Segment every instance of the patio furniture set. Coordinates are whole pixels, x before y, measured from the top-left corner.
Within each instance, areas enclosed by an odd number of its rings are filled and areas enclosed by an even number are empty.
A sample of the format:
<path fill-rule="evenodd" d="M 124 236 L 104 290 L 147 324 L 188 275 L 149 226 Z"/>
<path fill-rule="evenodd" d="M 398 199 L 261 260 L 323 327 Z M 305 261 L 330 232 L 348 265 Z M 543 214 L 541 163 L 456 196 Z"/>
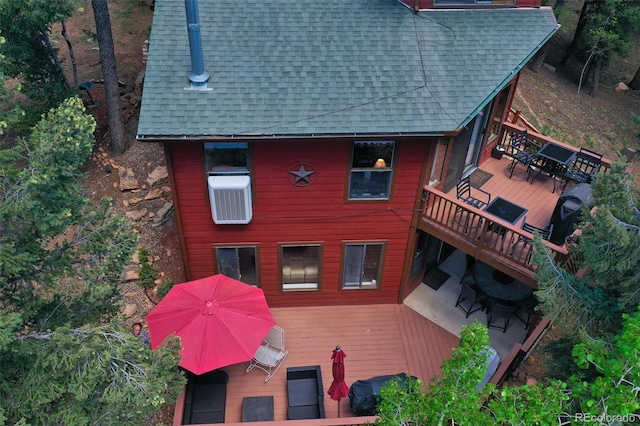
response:
<path fill-rule="evenodd" d="M 226 388 L 229 378 L 228 374 L 222 370 L 217 370 L 200 375 L 187 372 L 187 382 L 182 424 L 199 424 L 224 423 L 225 419 L 226 393 Z M 320 365 L 301 367 L 288 367 L 286 379 L 288 399 L 287 420 L 313 419 L 325 418 L 324 396 Z M 274 396 L 251 396 L 243 398 L 241 422 L 274 421 Z"/>
<path fill-rule="evenodd" d="M 499 329 L 506 332 L 511 320 L 514 316 L 523 323 L 526 329 L 531 324 L 535 311 L 537 300 L 533 294 L 533 288 L 501 272 L 482 262 L 475 262 L 471 269 L 466 271 L 460 282 L 461 288 L 455 306 L 462 310 L 467 318 L 473 313 L 479 311 L 487 311 L 487 327 Z"/>
<path fill-rule="evenodd" d="M 591 183 L 596 177 L 600 169 L 603 155 L 586 148 L 580 148 L 578 152 L 555 143 L 549 142 L 542 146 L 528 137 L 528 132 L 524 130 L 519 132 L 514 132 L 511 136 L 511 154 L 512 160 L 507 169 L 510 178 L 512 177 L 516 166 L 520 164 L 526 167 L 526 179 L 531 182 L 543 173 L 553 178 L 553 193 L 556 189 L 556 178 L 561 181 L 560 185 L 563 192 L 569 182 L 580 183 Z"/>
<path fill-rule="evenodd" d="M 194 424 L 225 423 L 226 388 L 229 378 L 228 374 L 221 369 L 199 375 L 187 371 L 187 383 L 182 424 Z M 289 420 L 325 418 L 324 393 L 320 365 L 287 368 L 286 380 L 288 399 L 287 416 Z M 267 373 L 265 382 L 269 381 L 278 370 L 288 353 L 285 349 L 283 328 L 274 325 L 257 350 L 245 372 L 248 372 L 257 367 Z M 242 398 L 242 422 L 267 421 L 274 421 L 274 397 L 270 396 L 250 396 Z"/>
<path fill-rule="evenodd" d="M 250 360 L 246 373 L 257 367 L 267 373 L 265 382 L 269 381 L 281 366 L 288 353 L 285 347 L 284 330 L 277 326 L 267 304 L 262 290 L 220 274 L 213 276 L 175 285 L 156 307 L 146 317 L 150 332 L 152 350 L 158 349 L 167 337 L 175 335 L 181 338 L 182 349 L 179 367 L 185 371 L 187 379 L 181 416 L 182 424 L 199 424 L 224 423 L 229 374 L 219 368 Z M 288 419 L 325 418 L 323 389 L 320 365 L 306 367 L 292 367 L 287 369 Z M 274 421 L 273 396 L 250 396 L 243 398 L 242 421 Z"/>
<path fill-rule="evenodd" d="M 468 177 L 461 180 L 456 189 L 456 195 L 458 199 L 470 205 L 480 209 L 509 223 L 516 224 L 522 219 L 521 229 L 532 234 L 538 233 L 544 241 L 549 239 L 554 226 L 551 224 L 545 227 L 539 227 L 527 222 L 526 217 L 527 209 L 501 197 L 495 197 L 492 201 L 491 194 L 479 188 L 472 188 Z M 525 248 L 532 243 L 532 239 L 527 236 L 519 235 L 515 242 L 512 241 L 510 255 L 518 254 L 530 257 L 531 252 Z M 499 235 L 503 240 L 503 246 L 505 242 L 506 229 L 496 223 L 492 222 L 489 225 L 489 229 Z M 465 215 L 465 230 L 471 226 L 469 215 Z M 483 222 L 479 221 L 474 226 L 481 226 Z"/>

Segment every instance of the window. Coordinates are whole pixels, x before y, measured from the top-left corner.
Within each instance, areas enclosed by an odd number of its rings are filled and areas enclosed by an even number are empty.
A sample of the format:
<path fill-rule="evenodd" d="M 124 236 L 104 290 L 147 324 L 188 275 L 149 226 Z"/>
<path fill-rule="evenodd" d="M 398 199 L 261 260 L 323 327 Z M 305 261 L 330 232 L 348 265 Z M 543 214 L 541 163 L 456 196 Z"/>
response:
<path fill-rule="evenodd" d="M 439 139 L 435 148 L 433 162 L 430 175 L 429 182 L 429 186 L 437 186 L 441 181 L 444 168 L 446 151 L 448 146 L 447 141 L 443 139 Z"/>
<path fill-rule="evenodd" d="M 283 291 L 303 291 L 318 290 L 319 286 L 319 274 L 321 261 L 320 257 L 321 253 L 321 246 L 319 245 L 281 245 L 281 282 Z"/>
<path fill-rule="evenodd" d="M 395 143 L 390 141 L 382 142 L 368 142 L 354 142 L 353 146 L 352 163 L 350 174 L 349 193 L 349 199 L 388 199 L 390 195 L 390 190 L 393 167 L 393 162 Z"/>
<path fill-rule="evenodd" d="M 205 143 L 205 154 L 206 170 L 209 175 L 226 175 L 249 174 L 250 169 L 249 165 L 248 144 L 244 142 L 238 142 L 236 143 L 230 142 L 228 143 Z"/>
<path fill-rule="evenodd" d="M 259 286 L 258 273 L 258 263 L 257 246 L 250 245 L 244 246 L 222 246 L 214 247 L 214 255 L 218 273 L 222 274 L 251 285 L 255 286 Z"/>
<path fill-rule="evenodd" d="M 344 268 L 342 289 L 355 289 L 378 288 L 380 284 L 381 270 L 383 255 L 384 243 L 350 243 L 344 245 Z"/>

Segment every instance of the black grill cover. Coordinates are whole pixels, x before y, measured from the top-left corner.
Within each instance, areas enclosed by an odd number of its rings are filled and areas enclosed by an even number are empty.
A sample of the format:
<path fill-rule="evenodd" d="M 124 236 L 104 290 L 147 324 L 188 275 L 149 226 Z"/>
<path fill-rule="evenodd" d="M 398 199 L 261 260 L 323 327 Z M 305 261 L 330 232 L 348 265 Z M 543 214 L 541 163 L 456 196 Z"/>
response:
<path fill-rule="evenodd" d="M 379 400 L 378 400 L 381 387 L 385 385 L 388 381 L 399 376 L 401 385 L 405 386 L 406 380 L 410 377 L 405 373 L 399 373 L 394 375 L 377 376 L 366 380 L 358 380 L 351 385 L 349 392 L 350 405 L 353 412 L 359 416 L 371 416 L 376 414 L 376 410 Z"/>
<path fill-rule="evenodd" d="M 553 225 L 553 229 L 549 239 L 553 244 L 560 245 L 564 244 L 565 238 L 573 232 L 575 224 L 579 222 L 580 217 L 581 206 L 591 207 L 595 203 L 591 193 L 591 186 L 586 183 L 581 183 L 573 187 L 566 190 L 560 195 L 551 218 L 550 225 Z"/>

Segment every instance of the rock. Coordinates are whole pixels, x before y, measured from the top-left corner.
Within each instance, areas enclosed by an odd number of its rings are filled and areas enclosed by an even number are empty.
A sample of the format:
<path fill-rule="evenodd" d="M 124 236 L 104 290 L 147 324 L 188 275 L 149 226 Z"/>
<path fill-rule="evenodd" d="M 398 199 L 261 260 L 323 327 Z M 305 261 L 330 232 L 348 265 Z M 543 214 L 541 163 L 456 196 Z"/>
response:
<path fill-rule="evenodd" d="M 625 158 L 628 162 L 632 161 L 635 157 L 636 153 L 636 150 L 629 148 L 624 148 L 619 151 L 620 155 Z"/>
<path fill-rule="evenodd" d="M 171 193 L 171 188 L 168 186 L 163 186 L 162 189 L 165 193 Z"/>
<path fill-rule="evenodd" d="M 123 280 L 128 282 L 138 280 L 140 276 L 138 267 L 130 266 L 126 268 L 125 269 L 122 276 Z"/>
<path fill-rule="evenodd" d="M 619 82 L 614 88 L 615 91 L 619 92 L 624 91 L 628 91 L 629 89 L 629 87 L 623 82 Z"/>
<path fill-rule="evenodd" d="M 168 174 L 167 167 L 165 166 L 158 166 L 150 173 L 147 179 L 147 183 L 152 187 L 158 182 L 168 178 Z"/>
<path fill-rule="evenodd" d="M 538 380 L 534 378 L 530 377 L 529 376 L 526 380 L 526 385 L 529 386 L 534 386 L 538 384 Z"/>
<path fill-rule="evenodd" d="M 119 170 L 120 184 L 120 189 L 122 192 L 134 190 L 139 188 L 139 184 L 132 169 L 126 168 L 128 169 L 123 169 Z"/>
<path fill-rule="evenodd" d="M 148 211 L 146 208 L 142 208 L 144 209 L 140 209 L 126 212 L 125 215 L 128 219 L 135 221 L 139 221 L 140 220 L 145 216 L 147 215 Z"/>
<path fill-rule="evenodd" d="M 546 63 L 543 64 L 543 65 L 546 69 L 552 73 L 556 73 L 556 68 Z"/>
<path fill-rule="evenodd" d="M 136 250 L 133 254 L 131 260 L 133 264 L 138 264 L 140 263 L 139 256 L 139 252 Z"/>
<path fill-rule="evenodd" d="M 128 292 L 124 294 L 125 299 L 126 298 L 133 299 L 137 297 L 138 296 L 138 292 Z"/>
<path fill-rule="evenodd" d="M 172 255 L 172 250 L 170 249 L 169 248 L 166 252 L 166 256 L 169 257 L 173 256 Z"/>
<path fill-rule="evenodd" d="M 156 212 L 156 216 L 153 219 L 152 227 L 158 227 L 170 219 L 173 213 L 173 202 L 167 202 Z"/>
<path fill-rule="evenodd" d="M 134 316 L 136 314 L 137 310 L 137 305 L 133 304 L 126 304 L 123 310 L 123 314 L 126 318 L 130 318 Z"/>
<path fill-rule="evenodd" d="M 142 200 L 143 199 L 139 197 L 135 197 L 127 200 L 124 200 L 125 205 L 135 205 L 141 202 Z"/>
<path fill-rule="evenodd" d="M 161 188 L 150 189 L 152 190 L 144 197 L 144 200 L 151 200 L 156 199 L 162 196 L 163 194 L 163 189 Z"/>

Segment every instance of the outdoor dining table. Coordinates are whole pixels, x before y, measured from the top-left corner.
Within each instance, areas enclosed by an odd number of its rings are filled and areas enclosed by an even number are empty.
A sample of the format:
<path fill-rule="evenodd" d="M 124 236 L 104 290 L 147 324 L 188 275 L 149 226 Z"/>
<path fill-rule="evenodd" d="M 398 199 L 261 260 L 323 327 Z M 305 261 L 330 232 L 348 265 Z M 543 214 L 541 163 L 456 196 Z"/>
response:
<path fill-rule="evenodd" d="M 517 223 L 525 214 L 528 210 L 501 197 L 497 197 L 491 201 L 484 210 L 486 212 L 501 219 L 513 224 Z M 504 247 L 504 241 L 506 230 L 503 226 L 490 222 L 489 225 L 489 230 L 494 232 L 502 238 L 502 243 Z"/>
<path fill-rule="evenodd" d="M 548 142 L 537 153 L 538 157 L 542 159 L 542 161 L 539 166 L 539 170 L 537 174 L 531 178 L 531 183 L 543 172 L 547 173 L 553 180 L 554 185 L 553 192 L 555 192 L 556 186 L 556 178 L 575 159 L 576 153 L 575 151 L 552 142 Z"/>
<path fill-rule="evenodd" d="M 489 297 L 506 302 L 517 302 L 525 299 L 533 293 L 534 289 L 526 284 L 512 278 L 487 264 L 480 262 L 476 262 L 474 266 L 473 273 L 476 283 Z"/>
<path fill-rule="evenodd" d="M 491 214 L 512 224 L 514 224 L 518 222 L 528 210 L 527 209 L 509 201 L 501 197 L 495 197 L 487 206 L 484 211 Z"/>

